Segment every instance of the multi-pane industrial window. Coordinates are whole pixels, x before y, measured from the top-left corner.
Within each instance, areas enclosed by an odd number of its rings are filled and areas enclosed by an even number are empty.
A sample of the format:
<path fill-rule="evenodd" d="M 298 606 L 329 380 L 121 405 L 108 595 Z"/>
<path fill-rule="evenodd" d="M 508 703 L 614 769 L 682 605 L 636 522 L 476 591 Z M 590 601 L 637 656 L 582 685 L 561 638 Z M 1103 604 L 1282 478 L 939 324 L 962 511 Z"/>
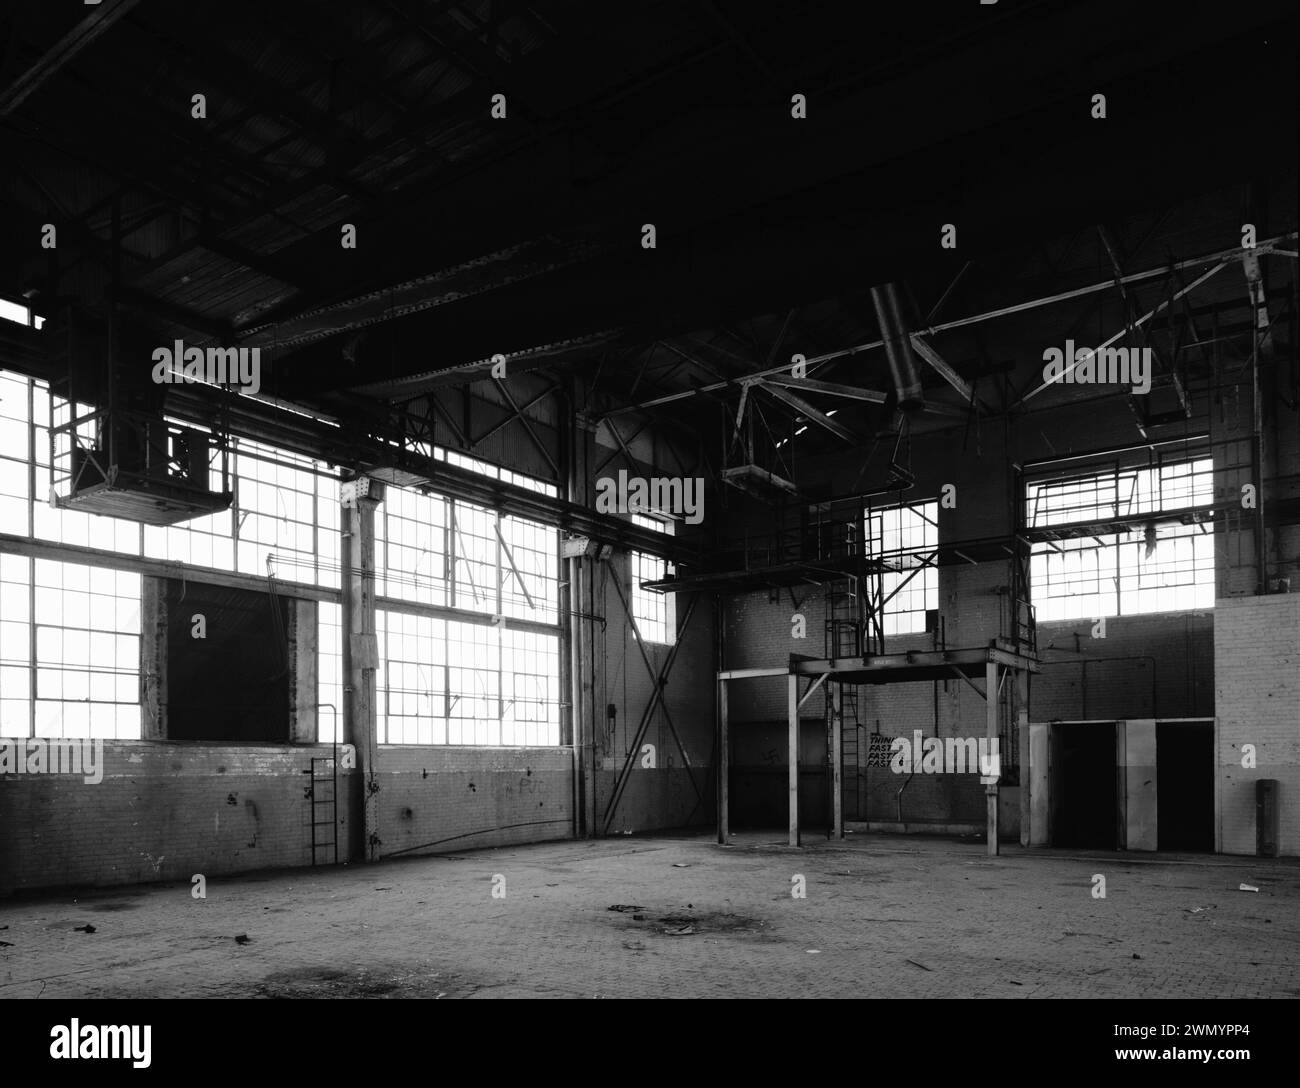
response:
<path fill-rule="evenodd" d="M 660 593 L 642 588 L 643 583 L 664 580 L 668 575 L 668 564 L 662 559 L 651 554 L 634 551 L 630 553 L 631 593 L 631 605 L 633 620 L 642 639 L 648 642 L 671 644 L 675 639 L 674 595 L 668 593 Z M 673 532 L 673 522 L 634 513 L 632 519 L 635 524 L 669 534 Z"/>
<path fill-rule="evenodd" d="M 1084 532 L 1091 524 L 1113 518 L 1134 518 L 1207 506 L 1213 499 L 1212 460 L 1207 458 L 1045 480 L 1026 483 L 1026 526 L 1048 538 L 1035 541 L 1031 557 L 1032 594 L 1038 621 L 1088 618 L 1214 607 L 1214 532 L 1196 519 L 1162 523 L 1155 520 L 1118 532 Z"/>
<path fill-rule="evenodd" d="M 559 743 L 559 632 L 511 629 L 511 619 L 552 626 L 558 623 L 558 529 L 439 495 L 391 487 L 376 516 L 376 586 L 380 599 L 380 738 L 387 743 L 554 745 Z M 277 581 L 340 588 L 340 489 L 336 473 L 311 458 L 245 439 L 231 439 L 231 482 L 235 497 L 230 510 L 161 528 L 50 506 L 50 427 L 68 418 L 68 406 L 51 396 L 45 383 L 0 371 L 0 533 L 264 578 L 269 557 Z M 0 735 L 140 736 L 139 575 L 70 564 L 40 562 L 0 552 Z M 328 742 L 343 715 L 342 616 L 339 603 L 318 602 L 318 704 L 318 724 L 318 737 Z M 554 498 L 556 486 L 440 447 L 431 456 L 474 472 Z M 469 624 L 436 614 L 448 607 L 504 618 L 500 623 Z M 382 609 L 385 598 L 430 614 L 408 615 Z M 34 594 L 48 608 L 32 610 Z"/>
<path fill-rule="evenodd" d="M 451 530 L 451 563 L 456 606 L 470 610 L 496 613 L 499 579 L 498 562 L 498 544 L 495 533 L 497 519 L 495 511 L 456 501 L 450 510 Z"/>
<path fill-rule="evenodd" d="M 511 618 L 551 625 L 558 621 L 558 529 L 463 501 L 405 488 L 390 487 L 376 514 L 376 578 L 380 601 L 376 624 L 380 662 L 376 672 L 380 743 L 427 745 L 555 745 L 559 743 L 559 635 L 511 628 Z M 555 487 L 450 451 L 434 451 L 450 463 L 550 495 Z M 468 623 L 438 613 L 447 607 L 503 618 L 497 623 Z M 401 610 L 383 608 L 385 600 L 415 606 Z"/>
<path fill-rule="evenodd" d="M 497 525 L 499 552 L 501 595 L 501 613 L 506 616 L 552 623 L 557 622 L 558 586 L 558 532 L 554 528 L 522 518 L 501 516 Z"/>
<path fill-rule="evenodd" d="M 0 736 L 28 736 L 32 734 L 31 677 L 33 635 L 31 627 L 32 601 L 30 559 L 24 556 L 0 554 Z"/>
<path fill-rule="evenodd" d="M 533 491 L 553 498 L 558 496 L 558 489 L 555 485 L 469 456 L 458 452 L 440 447 L 434 447 L 434 456 L 456 466 Z"/>
<path fill-rule="evenodd" d="M 171 526 L 145 526 L 138 522 L 55 507 L 49 503 L 52 484 L 61 483 L 66 491 L 66 466 L 51 474 L 49 429 L 70 419 L 68 402 L 52 396 L 44 382 L 0 371 L 0 533 L 264 577 L 269 554 L 278 579 L 334 588 L 339 587 L 339 487 L 337 477 L 322 462 L 246 439 L 231 438 L 234 504 L 227 510 Z M 81 437 L 93 443 L 94 421 L 78 427 Z M 214 470 L 210 483 L 215 486 L 219 476 Z"/>
<path fill-rule="evenodd" d="M 140 576 L 132 573 L 0 553 L 0 736 L 136 739 L 140 734 Z"/>
<path fill-rule="evenodd" d="M 319 601 L 317 608 L 317 639 L 318 661 L 317 686 L 317 735 L 320 743 L 343 742 L 342 717 L 344 711 L 342 673 L 342 609 L 340 604 Z"/>
<path fill-rule="evenodd" d="M 380 662 L 376 677 L 379 700 L 379 740 L 386 744 L 548 746 L 559 744 L 558 660 L 559 643 L 556 635 L 458 621 L 430 616 L 379 610 L 376 623 Z"/>
<path fill-rule="evenodd" d="M 440 496 L 397 487 L 389 487 L 384 502 L 377 507 L 375 531 L 376 542 L 377 591 L 382 596 L 440 607 L 448 603 L 448 568 L 447 559 L 449 532 L 448 501 Z"/>
<path fill-rule="evenodd" d="M 937 502 L 931 501 L 869 510 L 866 514 L 867 557 L 882 561 L 885 569 L 878 582 L 872 581 L 870 595 L 879 598 L 884 636 L 919 633 L 926 631 L 926 612 L 938 608 L 938 576 L 934 559 L 938 547 Z"/>
<path fill-rule="evenodd" d="M 558 580 L 558 531 L 552 527 L 457 500 L 390 487 L 376 517 L 376 546 L 380 596 L 431 606 L 451 606 L 471 611 L 548 623 L 557 622 Z"/>
<path fill-rule="evenodd" d="M 29 381 L 0 370 L 0 532 L 25 536 L 30 533 L 29 422 Z"/>

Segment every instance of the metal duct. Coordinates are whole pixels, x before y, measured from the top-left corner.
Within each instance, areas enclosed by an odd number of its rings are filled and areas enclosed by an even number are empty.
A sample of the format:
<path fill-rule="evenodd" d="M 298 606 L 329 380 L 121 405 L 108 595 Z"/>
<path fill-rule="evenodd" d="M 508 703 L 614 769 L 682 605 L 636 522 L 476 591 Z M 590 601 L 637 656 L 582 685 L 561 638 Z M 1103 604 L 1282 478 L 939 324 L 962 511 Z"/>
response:
<path fill-rule="evenodd" d="M 923 395 L 910 340 L 910 333 L 905 320 L 897 285 L 890 282 L 882 287 L 871 287 L 871 296 L 875 308 L 899 406 L 905 412 L 915 412 L 923 407 Z"/>

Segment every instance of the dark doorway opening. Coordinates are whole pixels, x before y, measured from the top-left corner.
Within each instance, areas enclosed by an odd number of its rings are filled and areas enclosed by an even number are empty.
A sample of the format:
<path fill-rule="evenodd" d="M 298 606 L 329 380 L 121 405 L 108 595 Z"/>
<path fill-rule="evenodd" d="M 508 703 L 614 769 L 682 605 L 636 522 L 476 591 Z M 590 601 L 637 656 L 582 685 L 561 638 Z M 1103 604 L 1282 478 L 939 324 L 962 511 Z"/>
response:
<path fill-rule="evenodd" d="M 1157 848 L 1163 851 L 1214 852 L 1214 810 L 1213 723 L 1157 723 Z"/>
<path fill-rule="evenodd" d="M 253 741 L 285 743 L 289 740 L 288 602 L 268 594 L 186 581 L 167 581 L 168 642 L 167 649 L 167 734 L 170 739 L 212 741 Z"/>
<path fill-rule="evenodd" d="M 1053 725 L 1053 842 L 1055 846 L 1096 849 L 1115 849 L 1117 845 L 1117 790 L 1115 729 L 1113 723 L 1058 723 Z"/>
<path fill-rule="evenodd" d="M 732 827 L 738 829 L 787 828 L 789 803 L 788 776 L 788 724 L 782 720 L 748 722 L 733 722 L 730 732 L 729 787 L 729 816 Z M 827 825 L 830 802 L 826 771 L 826 729 L 823 720 L 809 718 L 800 720 L 799 787 L 799 817 L 801 829 L 811 834 Z"/>

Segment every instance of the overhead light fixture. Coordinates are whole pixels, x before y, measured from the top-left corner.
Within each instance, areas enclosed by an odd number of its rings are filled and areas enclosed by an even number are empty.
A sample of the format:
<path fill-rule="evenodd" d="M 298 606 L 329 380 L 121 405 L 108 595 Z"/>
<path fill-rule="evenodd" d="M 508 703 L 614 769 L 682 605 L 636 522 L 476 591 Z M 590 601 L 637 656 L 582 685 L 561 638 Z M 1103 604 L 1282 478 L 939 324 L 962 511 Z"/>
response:
<path fill-rule="evenodd" d="M 802 434 L 808 429 L 806 425 L 798 429 L 795 433 L 796 436 Z"/>
<path fill-rule="evenodd" d="M 588 554 L 588 548 L 591 543 L 590 538 L 583 536 L 569 536 L 561 540 L 561 558 L 581 558 Z"/>
<path fill-rule="evenodd" d="M 607 543 L 598 542 L 586 536 L 573 535 L 561 539 L 561 558 L 579 558 L 590 557 L 602 561 L 607 560 L 613 552 L 613 546 Z"/>

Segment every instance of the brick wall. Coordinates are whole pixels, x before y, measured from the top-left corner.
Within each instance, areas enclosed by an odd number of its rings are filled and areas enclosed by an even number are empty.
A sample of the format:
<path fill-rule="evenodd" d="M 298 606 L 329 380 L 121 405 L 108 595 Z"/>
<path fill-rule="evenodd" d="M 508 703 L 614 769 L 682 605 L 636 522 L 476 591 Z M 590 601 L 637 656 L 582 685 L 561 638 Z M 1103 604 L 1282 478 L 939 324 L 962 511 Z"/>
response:
<path fill-rule="evenodd" d="M 208 876 L 271 867 L 309 865 L 311 861 L 311 807 L 304 794 L 310 757 L 330 754 L 327 747 L 221 746 L 105 741 L 103 780 L 87 784 L 82 776 L 45 774 L 0 775 L 0 894 L 39 888 L 189 879 L 195 872 Z"/>
<path fill-rule="evenodd" d="M 1214 716 L 1215 616 L 1207 611 L 1106 618 L 1104 638 L 1092 638 L 1093 620 L 1063 621 L 1040 625 L 1039 642 L 1042 671 L 1031 679 L 1030 716 L 1032 721 L 1202 717 Z"/>
<path fill-rule="evenodd" d="M 1218 849 L 1225 853 L 1250 854 L 1256 853 L 1255 780 L 1276 779 L 1279 783 L 1279 854 L 1300 855 L 1300 594 L 1284 594 L 1259 597 L 1221 598 L 1217 601 L 1214 640 L 1216 660 L 1215 711 L 1217 716 L 1216 783 L 1218 817 Z M 1255 745 L 1257 767 L 1251 769 L 1242 767 L 1242 745 Z"/>
<path fill-rule="evenodd" d="M 380 748 L 376 778 L 379 790 L 375 797 L 380 856 L 450 851 L 572 837 L 573 825 L 573 756 L 570 748 L 467 748 L 388 746 Z"/>

